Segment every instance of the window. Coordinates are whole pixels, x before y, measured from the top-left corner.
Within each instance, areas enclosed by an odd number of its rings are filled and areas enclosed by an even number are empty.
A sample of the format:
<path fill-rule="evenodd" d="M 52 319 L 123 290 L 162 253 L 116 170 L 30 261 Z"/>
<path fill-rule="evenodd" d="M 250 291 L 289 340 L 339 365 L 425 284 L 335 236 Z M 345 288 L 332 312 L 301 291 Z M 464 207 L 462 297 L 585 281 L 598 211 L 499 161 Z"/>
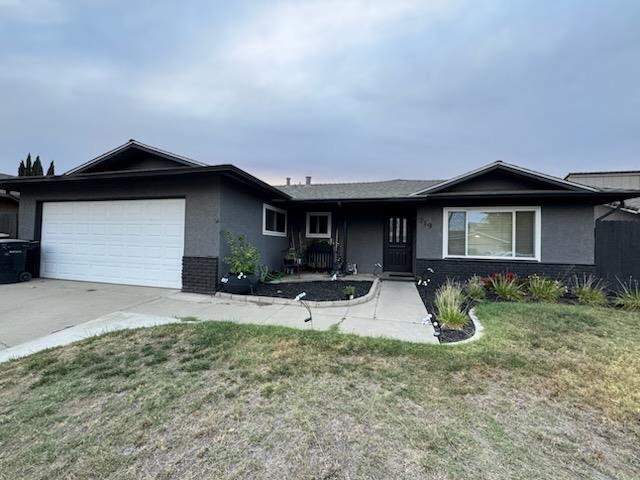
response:
<path fill-rule="evenodd" d="M 287 211 L 265 204 L 263 206 L 263 234 L 266 235 L 287 237 Z"/>
<path fill-rule="evenodd" d="M 444 208 L 443 252 L 445 257 L 485 258 L 496 259 L 540 260 L 540 207 L 489 207 L 485 208 Z"/>
<path fill-rule="evenodd" d="M 332 214 L 329 212 L 307 212 L 306 217 L 306 238 L 331 238 L 331 224 Z"/>

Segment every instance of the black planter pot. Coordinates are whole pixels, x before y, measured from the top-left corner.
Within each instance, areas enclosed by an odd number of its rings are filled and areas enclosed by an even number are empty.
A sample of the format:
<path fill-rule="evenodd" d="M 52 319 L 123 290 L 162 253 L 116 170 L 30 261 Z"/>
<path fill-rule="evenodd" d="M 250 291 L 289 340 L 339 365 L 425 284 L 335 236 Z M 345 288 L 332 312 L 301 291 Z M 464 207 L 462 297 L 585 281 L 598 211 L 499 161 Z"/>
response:
<path fill-rule="evenodd" d="M 224 291 L 232 294 L 245 295 L 253 294 L 259 282 L 259 278 L 255 274 L 246 275 L 238 279 L 238 275 L 231 273 L 227 275 L 228 282 L 224 283 L 223 289 Z"/>

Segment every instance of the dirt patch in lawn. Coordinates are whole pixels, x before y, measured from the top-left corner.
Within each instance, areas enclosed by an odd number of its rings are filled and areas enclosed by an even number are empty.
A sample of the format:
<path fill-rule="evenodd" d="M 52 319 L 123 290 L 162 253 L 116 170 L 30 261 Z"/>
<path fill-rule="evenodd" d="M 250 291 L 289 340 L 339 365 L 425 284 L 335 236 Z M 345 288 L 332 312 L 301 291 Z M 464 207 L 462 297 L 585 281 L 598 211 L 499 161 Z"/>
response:
<path fill-rule="evenodd" d="M 362 297 L 370 291 L 373 282 L 361 280 L 355 281 L 341 281 L 317 281 L 280 283 L 272 284 L 262 283 L 258 285 L 255 294 L 259 296 L 264 296 L 293 299 L 302 292 L 306 292 L 305 300 L 316 301 L 326 301 L 347 300 L 344 291 L 345 287 L 352 287 L 355 289 L 354 298 Z"/>

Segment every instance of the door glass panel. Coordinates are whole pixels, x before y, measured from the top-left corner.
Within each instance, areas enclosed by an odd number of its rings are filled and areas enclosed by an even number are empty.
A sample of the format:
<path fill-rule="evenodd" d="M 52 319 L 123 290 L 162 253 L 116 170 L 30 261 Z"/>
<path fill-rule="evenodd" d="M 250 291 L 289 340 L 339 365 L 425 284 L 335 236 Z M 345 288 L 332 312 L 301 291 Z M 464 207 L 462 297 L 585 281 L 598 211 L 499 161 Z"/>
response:
<path fill-rule="evenodd" d="M 405 218 L 403 218 L 403 230 L 402 243 L 406 243 L 407 241 L 407 219 Z"/>
<path fill-rule="evenodd" d="M 393 218 L 389 218 L 389 243 L 393 243 L 394 227 L 394 220 Z"/>

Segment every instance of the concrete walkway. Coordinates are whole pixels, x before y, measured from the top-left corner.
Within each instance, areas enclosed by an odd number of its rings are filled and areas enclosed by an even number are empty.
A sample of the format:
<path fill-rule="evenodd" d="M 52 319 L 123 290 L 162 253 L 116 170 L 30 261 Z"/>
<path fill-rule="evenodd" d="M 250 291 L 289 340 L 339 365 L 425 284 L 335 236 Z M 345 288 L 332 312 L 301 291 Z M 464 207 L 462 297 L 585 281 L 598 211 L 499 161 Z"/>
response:
<path fill-rule="evenodd" d="M 308 315 L 306 309 L 301 306 L 249 303 L 223 299 L 210 296 L 172 292 L 100 317 L 94 320 L 70 327 L 35 340 L 0 351 L 0 362 L 24 356 L 44 349 L 68 344 L 98 334 L 129 328 L 137 328 L 179 322 L 179 318 L 192 317 L 202 320 L 225 321 L 265 325 L 276 325 L 304 329 L 325 330 L 337 324 L 340 331 L 364 336 L 381 337 L 413 342 L 438 344 L 431 323 L 421 324 L 427 312 L 413 283 L 403 282 L 382 282 L 377 296 L 372 301 L 352 306 L 321 308 L 312 308 L 313 320 L 305 324 L 304 320 Z"/>

